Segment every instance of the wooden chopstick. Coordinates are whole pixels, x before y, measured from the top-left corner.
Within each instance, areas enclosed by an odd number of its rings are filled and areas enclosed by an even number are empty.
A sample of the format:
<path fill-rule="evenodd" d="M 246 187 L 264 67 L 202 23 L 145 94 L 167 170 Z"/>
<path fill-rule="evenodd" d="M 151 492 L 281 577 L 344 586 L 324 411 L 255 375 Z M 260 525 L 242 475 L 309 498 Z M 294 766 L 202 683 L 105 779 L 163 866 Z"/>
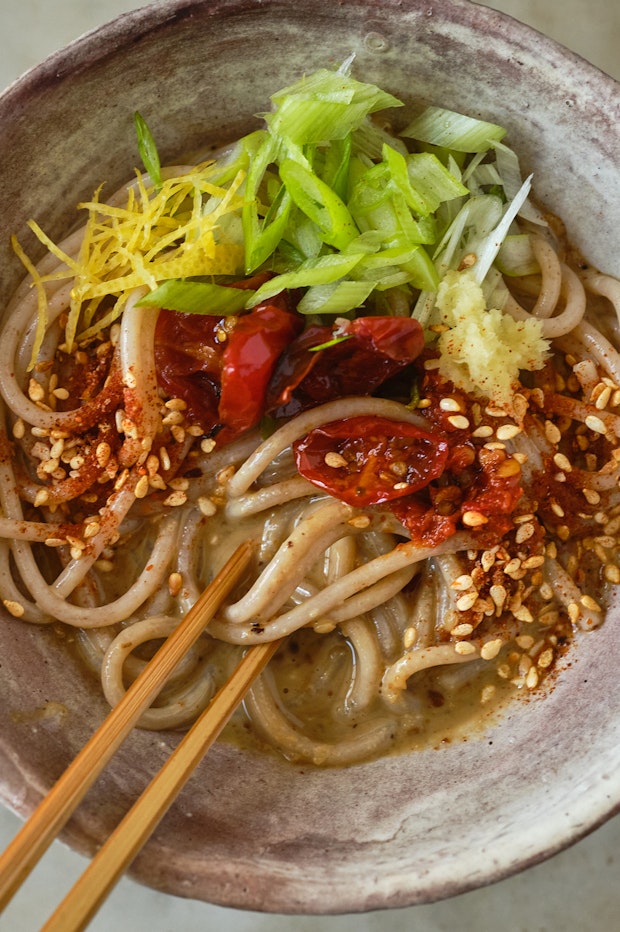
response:
<path fill-rule="evenodd" d="M 98 776 L 126 738 L 143 712 L 155 698 L 179 661 L 201 634 L 223 600 L 248 565 L 253 549 L 247 542 L 238 548 L 176 629 L 166 640 L 117 705 L 113 709 L 39 805 L 0 857 L 0 911 L 4 908 L 66 823 Z"/>
<path fill-rule="evenodd" d="M 153 831 L 210 746 L 215 740 L 250 686 L 276 651 L 280 642 L 276 641 L 250 648 L 234 672 L 184 737 L 171 756 L 109 837 L 40 932 L 79 932 L 86 927 L 116 882 Z"/>

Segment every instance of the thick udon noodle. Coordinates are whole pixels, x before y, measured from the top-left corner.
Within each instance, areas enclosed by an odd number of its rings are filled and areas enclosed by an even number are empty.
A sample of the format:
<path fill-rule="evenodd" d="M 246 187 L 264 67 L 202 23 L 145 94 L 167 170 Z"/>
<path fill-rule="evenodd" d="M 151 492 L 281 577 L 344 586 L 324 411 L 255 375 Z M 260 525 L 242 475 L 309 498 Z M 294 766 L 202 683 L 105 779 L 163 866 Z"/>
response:
<path fill-rule="evenodd" d="M 72 284 L 63 279 L 47 281 L 48 323 L 37 367 L 27 372 L 37 325 L 37 295 L 26 280 L 7 309 L 0 350 L 0 380 L 6 424 L 0 463 L 0 592 L 8 611 L 29 623 L 70 625 L 81 653 L 99 675 L 107 701 L 114 705 L 145 662 L 140 648 L 167 636 L 242 538 L 256 542 L 255 570 L 179 667 L 157 703 L 142 718 L 144 728 L 165 729 L 186 725 L 205 706 L 245 646 L 284 637 L 280 657 L 252 689 L 245 708 L 258 733 L 288 756 L 326 764 L 345 764 L 387 751 L 406 733 L 419 733 L 428 695 L 446 697 L 480 674 L 479 701 L 488 702 L 498 682 L 534 691 L 557 664 L 571 631 L 598 627 L 603 617 L 599 591 L 620 578 L 615 556 L 620 517 L 618 486 L 620 419 L 620 357 L 616 348 L 620 283 L 572 261 L 561 241 L 539 226 L 532 238 L 541 273 L 511 284 L 504 311 L 518 319 L 537 317 L 554 348 L 553 360 L 518 396 L 520 423 L 471 399 L 472 442 L 496 448 L 521 468 L 525 495 L 511 531 L 492 545 L 480 546 L 473 528 L 463 527 L 433 548 L 414 542 L 392 513 L 378 507 L 356 508 L 321 492 L 295 471 L 290 445 L 320 424 L 362 414 L 423 424 L 423 413 L 381 397 L 347 397 L 302 412 L 263 441 L 254 430 L 220 449 L 186 421 L 182 404 L 158 389 L 154 345 L 157 311 L 134 306 L 140 290 L 131 297 L 126 313 L 95 340 L 95 353 L 109 371 L 102 391 L 76 409 L 61 410 L 65 394 L 55 361 Z M 569 483 L 581 505 L 576 515 L 566 515 L 560 501 L 538 502 L 540 475 L 551 472 L 556 483 Z M 117 430 L 123 438 L 114 457 L 99 422 L 106 413 L 106 431 Z M 40 262 L 39 272 L 53 277 L 59 262 L 50 254 Z M 92 505 L 104 480 L 112 485 L 104 507 Z M 69 255 L 78 255 L 80 230 L 61 245 Z M 431 689 L 423 676 L 439 671 Z"/>

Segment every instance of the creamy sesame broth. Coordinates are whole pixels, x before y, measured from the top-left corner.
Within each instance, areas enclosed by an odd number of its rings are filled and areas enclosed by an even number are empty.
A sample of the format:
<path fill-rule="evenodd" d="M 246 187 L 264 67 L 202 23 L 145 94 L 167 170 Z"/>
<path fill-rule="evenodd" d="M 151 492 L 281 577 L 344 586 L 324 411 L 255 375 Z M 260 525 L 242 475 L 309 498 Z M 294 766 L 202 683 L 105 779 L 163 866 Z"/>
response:
<path fill-rule="evenodd" d="M 6 610 L 24 623 L 56 625 L 92 670 L 112 706 L 242 540 L 254 544 L 253 565 L 140 723 L 151 729 L 185 728 L 208 703 L 249 645 L 282 639 L 278 652 L 235 716 L 224 737 L 316 765 L 337 766 L 478 733 L 512 697 L 545 695 L 578 635 L 602 625 L 608 589 L 620 581 L 618 552 L 620 436 L 619 282 L 588 267 L 569 247 L 558 220 L 537 210 L 502 127 L 431 107 L 396 134 L 372 121 L 373 112 L 400 105 L 391 95 L 353 79 L 347 62 L 336 72 L 320 71 L 274 96 L 264 127 L 204 163 L 160 169 L 148 128 L 136 117 L 140 153 L 148 171 L 106 201 L 96 196 L 84 206 L 87 222 L 57 246 L 33 220 L 29 225 L 48 252 L 37 265 L 12 241 L 28 275 L 6 310 L 0 350 L 0 386 L 5 416 L 0 458 L 0 593 Z"/>

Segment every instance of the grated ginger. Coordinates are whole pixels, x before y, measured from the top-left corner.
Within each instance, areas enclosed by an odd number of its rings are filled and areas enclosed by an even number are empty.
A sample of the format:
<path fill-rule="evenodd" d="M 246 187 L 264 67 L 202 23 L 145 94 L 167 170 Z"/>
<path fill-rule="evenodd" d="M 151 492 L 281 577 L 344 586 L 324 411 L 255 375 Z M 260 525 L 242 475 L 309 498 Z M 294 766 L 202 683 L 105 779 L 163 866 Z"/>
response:
<path fill-rule="evenodd" d="M 487 309 L 483 293 L 471 270 L 447 272 L 438 289 L 436 306 L 441 316 L 441 323 L 449 328 L 440 335 L 438 345 L 440 356 L 439 372 L 446 379 L 468 392 L 484 396 L 508 413 L 513 414 L 512 399 L 519 386 L 519 373 L 523 370 L 533 371 L 542 368 L 549 350 L 548 341 L 543 338 L 541 324 L 536 320 L 518 321 L 498 309 Z"/>

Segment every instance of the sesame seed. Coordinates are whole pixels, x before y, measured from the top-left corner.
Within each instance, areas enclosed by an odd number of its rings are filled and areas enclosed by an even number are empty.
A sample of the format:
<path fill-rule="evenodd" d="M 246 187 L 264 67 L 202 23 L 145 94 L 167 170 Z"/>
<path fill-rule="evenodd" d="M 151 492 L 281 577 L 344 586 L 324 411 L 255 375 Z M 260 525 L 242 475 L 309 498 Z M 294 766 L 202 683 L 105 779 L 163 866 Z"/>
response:
<path fill-rule="evenodd" d="M 606 408 L 612 394 L 612 390 L 610 386 L 604 386 L 601 391 L 596 398 L 595 402 L 595 406 L 598 410 L 602 410 Z"/>
<path fill-rule="evenodd" d="M 42 488 L 37 491 L 34 502 L 34 507 L 40 507 L 48 503 L 50 497 L 48 489 Z"/>
<path fill-rule="evenodd" d="M 514 457 L 510 457 L 500 464 L 496 472 L 496 475 L 501 478 L 506 478 L 517 475 L 522 471 L 519 462 Z"/>
<path fill-rule="evenodd" d="M 205 517 L 209 517 L 215 514 L 217 509 L 215 504 L 209 497 L 205 496 L 200 496 L 197 502 L 199 509 Z"/>
<path fill-rule="evenodd" d="M 168 484 L 170 488 L 176 491 L 186 491 L 189 487 L 189 480 L 185 477 L 176 477 L 178 478 L 171 479 Z"/>
<path fill-rule="evenodd" d="M 448 423 L 456 429 L 467 429 L 469 426 L 469 422 L 468 418 L 463 415 L 456 414 L 448 417 Z"/>
<path fill-rule="evenodd" d="M 85 539 L 89 539 L 99 533 L 101 527 L 98 521 L 94 520 L 87 523 L 83 531 L 83 535 Z"/>
<path fill-rule="evenodd" d="M 370 525 L 371 521 L 370 517 L 367 515 L 357 515 L 349 519 L 347 523 L 351 526 L 358 529 L 365 529 Z"/>
<path fill-rule="evenodd" d="M 12 616 L 17 617 L 22 617 L 25 612 L 25 608 L 20 602 L 13 600 L 8 599 L 4 599 L 3 604 L 7 610 Z"/>
<path fill-rule="evenodd" d="M 408 650 L 414 645 L 417 639 L 417 628 L 410 626 L 405 631 L 403 637 L 403 643 L 404 647 Z"/>
<path fill-rule="evenodd" d="M 489 437 L 493 435 L 493 428 L 489 425 L 481 425 L 472 432 L 472 436 L 478 438 L 484 438 Z"/>
<path fill-rule="evenodd" d="M 463 574 L 453 580 L 451 584 L 451 588 L 460 591 L 465 591 L 471 588 L 473 584 L 472 576 L 468 574 Z"/>
<path fill-rule="evenodd" d="M 615 564 L 609 564 L 605 565 L 603 572 L 606 581 L 613 584 L 617 584 L 620 583 L 620 568 Z"/>
<path fill-rule="evenodd" d="M 462 407 L 460 403 L 457 398 L 451 397 L 445 397 L 440 400 L 439 404 L 440 410 L 447 412 L 462 412 Z"/>
<path fill-rule="evenodd" d="M 184 428 L 177 424 L 171 426 L 171 433 L 175 441 L 180 444 L 184 442 L 185 436 L 185 432 Z"/>
<path fill-rule="evenodd" d="M 472 511 L 468 511 L 464 513 L 462 518 L 463 524 L 469 527 L 478 527 L 488 523 L 488 517 L 478 512 Z"/>
<path fill-rule="evenodd" d="M 398 482 L 393 485 L 393 489 L 396 490 L 403 490 L 408 488 L 409 484 L 406 482 Z"/>
<path fill-rule="evenodd" d="M 102 441 L 97 445 L 95 453 L 97 462 L 100 467 L 103 468 L 108 464 L 111 454 L 111 449 L 110 444 L 104 441 Z"/>
<path fill-rule="evenodd" d="M 22 439 L 25 434 L 25 426 L 24 421 L 20 418 L 18 418 L 13 425 L 12 432 L 15 439 Z"/>
<path fill-rule="evenodd" d="M 535 532 L 535 527 L 533 523 L 526 523 L 519 526 L 518 527 L 515 534 L 515 540 L 517 544 L 521 544 L 531 538 Z"/>
<path fill-rule="evenodd" d="M 507 591 L 504 586 L 498 584 L 490 586 L 489 593 L 497 609 L 501 610 L 507 598 Z"/>
<path fill-rule="evenodd" d="M 545 556 L 541 554 L 539 555 L 533 555 L 525 559 L 522 563 L 522 568 L 527 569 L 525 570 L 535 569 L 543 565 L 545 561 Z"/>
<path fill-rule="evenodd" d="M 580 618 L 581 612 L 579 604 L 571 601 L 567 607 L 569 618 L 572 624 L 576 624 Z"/>
<path fill-rule="evenodd" d="M 534 619 L 530 611 L 526 606 L 523 605 L 513 611 L 512 613 L 516 619 L 525 623 L 532 623 Z"/>
<path fill-rule="evenodd" d="M 62 546 L 67 542 L 61 538 L 55 538 L 51 537 L 44 541 L 45 545 L 49 547 L 58 547 Z"/>
<path fill-rule="evenodd" d="M 550 505 L 552 512 L 558 517 L 564 517 L 565 515 L 564 509 L 562 507 L 558 502 L 552 501 Z"/>
<path fill-rule="evenodd" d="M 333 631 L 336 627 L 335 623 L 328 619 L 324 619 L 314 623 L 312 627 L 315 632 L 319 634 L 327 634 Z"/>
<path fill-rule="evenodd" d="M 556 445 L 560 442 L 561 438 L 561 433 L 559 429 L 554 423 L 549 420 L 545 421 L 545 435 L 547 440 L 552 444 Z"/>
<path fill-rule="evenodd" d="M 481 565 L 484 572 L 488 572 L 493 566 L 495 562 L 496 558 L 496 550 L 487 550 L 482 553 L 481 560 Z"/>
<path fill-rule="evenodd" d="M 183 413 L 179 410 L 173 410 L 162 419 L 162 425 L 165 426 L 179 425 L 184 421 L 184 417 Z"/>
<path fill-rule="evenodd" d="M 164 500 L 163 504 L 167 506 L 174 507 L 178 507 L 184 504 L 187 500 L 187 494 L 183 491 L 174 491 Z"/>
<path fill-rule="evenodd" d="M 187 407 L 187 403 L 183 399 L 179 398 L 172 398 L 165 402 L 165 406 L 168 410 L 175 411 L 185 411 Z"/>
<path fill-rule="evenodd" d="M 54 389 L 52 393 L 55 398 L 61 400 L 67 400 L 69 397 L 69 391 L 65 388 L 60 387 Z"/>
<path fill-rule="evenodd" d="M 455 637 L 467 637 L 472 634 L 474 629 L 472 624 L 467 623 L 463 623 L 454 627 L 451 631 L 451 635 Z"/>
<path fill-rule="evenodd" d="M 218 472 L 216 476 L 217 481 L 220 486 L 223 486 L 227 484 L 235 473 L 235 468 L 232 464 L 226 467 L 225 467 Z"/>
<path fill-rule="evenodd" d="M 553 661 L 553 650 L 550 648 L 548 648 L 542 651 L 537 660 L 537 664 L 541 669 L 546 669 L 550 666 Z"/>
<path fill-rule="evenodd" d="M 595 489 L 583 488 L 582 493 L 588 503 L 592 505 L 596 505 L 600 503 L 601 499 L 600 495 Z"/>
<path fill-rule="evenodd" d="M 42 401 L 45 396 L 45 392 L 43 387 L 35 378 L 30 378 L 28 388 L 28 397 L 34 402 Z"/>
<path fill-rule="evenodd" d="M 137 482 L 135 487 L 134 494 L 136 498 L 141 499 L 145 497 L 148 493 L 149 489 L 149 483 L 147 475 L 143 475 Z"/>
<path fill-rule="evenodd" d="M 566 472 L 570 472 L 572 469 L 572 465 L 566 456 L 562 453 L 556 453 L 553 458 L 555 465 L 560 469 Z"/>
<path fill-rule="evenodd" d="M 168 588 L 171 595 L 174 596 L 178 595 L 182 587 L 183 580 L 181 574 L 177 572 L 172 572 L 168 578 Z"/>
<path fill-rule="evenodd" d="M 512 439 L 522 432 L 521 428 L 515 424 L 505 424 L 497 428 L 496 435 L 499 440 L 508 440 Z"/>
<path fill-rule="evenodd" d="M 534 644 L 534 638 L 530 635 L 519 635 L 514 639 L 518 646 L 524 650 L 529 650 Z"/>
<path fill-rule="evenodd" d="M 337 452 L 333 451 L 329 451 L 329 452 L 325 454 L 324 459 L 325 464 L 331 468 L 340 468 L 345 467 L 347 464 L 346 458 Z"/>
<path fill-rule="evenodd" d="M 532 666 L 528 671 L 526 677 L 525 684 L 528 689 L 535 689 L 539 682 L 539 675 L 536 667 Z"/>
<path fill-rule="evenodd" d="M 481 704 L 485 704 L 491 700 L 496 691 L 496 687 L 492 684 L 488 684 L 483 687 L 481 693 L 480 700 Z"/>
<path fill-rule="evenodd" d="M 487 660 L 495 659 L 498 655 L 503 645 L 503 642 L 501 638 L 497 638 L 488 641 L 483 644 L 480 651 L 480 655 L 482 659 Z"/>
<path fill-rule="evenodd" d="M 603 434 L 603 436 L 606 432 L 606 428 L 604 423 L 598 416 L 592 415 L 588 415 L 585 419 L 585 425 L 591 430 L 596 433 Z"/>
<path fill-rule="evenodd" d="M 70 548 L 70 554 L 72 559 L 77 561 L 81 559 L 83 555 L 83 549 L 74 546 Z"/>
<path fill-rule="evenodd" d="M 581 603 L 587 610 L 595 612 L 601 612 L 602 610 L 600 605 L 589 595 L 585 594 L 580 599 Z"/>
<path fill-rule="evenodd" d="M 211 438 L 206 438 L 201 441 L 200 448 L 203 453 L 207 454 L 212 452 L 216 445 L 216 441 Z"/>
<path fill-rule="evenodd" d="M 476 646 L 470 642 L 462 641 L 458 642 L 454 645 L 454 649 L 457 654 L 463 655 L 467 655 L 471 654 L 476 653 Z"/>
<path fill-rule="evenodd" d="M 171 463 L 169 455 L 165 447 L 161 447 L 159 450 L 159 457 L 162 469 L 165 472 L 169 471 L 171 467 Z"/>
<path fill-rule="evenodd" d="M 478 593 L 474 591 L 465 594 L 459 597 L 456 602 L 456 607 L 459 611 L 464 612 L 470 610 L 475 603 L 478 597 Z"/>

